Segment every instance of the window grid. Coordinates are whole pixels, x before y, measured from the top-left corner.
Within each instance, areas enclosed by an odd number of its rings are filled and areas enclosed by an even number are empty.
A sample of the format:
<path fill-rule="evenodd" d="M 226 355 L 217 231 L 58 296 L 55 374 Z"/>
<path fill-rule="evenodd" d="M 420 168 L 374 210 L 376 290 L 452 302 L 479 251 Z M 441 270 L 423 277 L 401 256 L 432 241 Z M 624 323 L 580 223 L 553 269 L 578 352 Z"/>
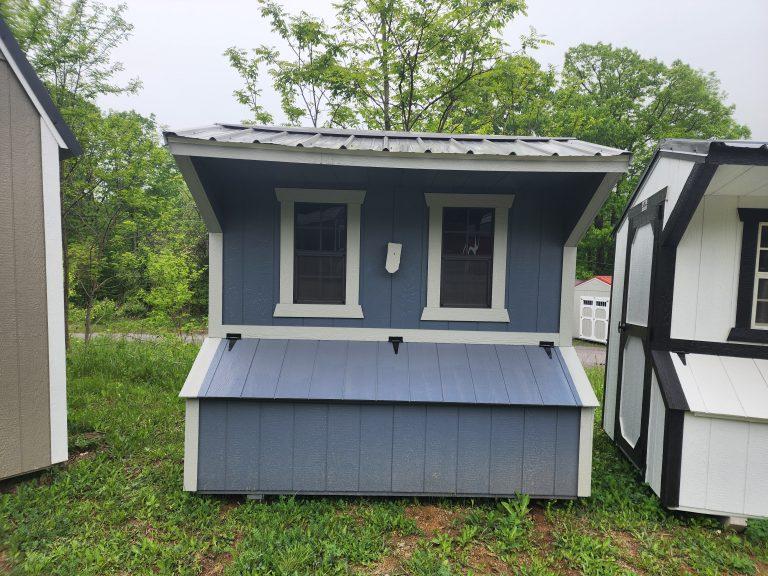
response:
<path fill-rule="evenodd" d="M 752 327 L 759 329 L 768 329 L 768 222 L 761 222 L 758 227 L 757 236 L 757 249 L 755 268 L 755 276 L 752 311 Z"/>

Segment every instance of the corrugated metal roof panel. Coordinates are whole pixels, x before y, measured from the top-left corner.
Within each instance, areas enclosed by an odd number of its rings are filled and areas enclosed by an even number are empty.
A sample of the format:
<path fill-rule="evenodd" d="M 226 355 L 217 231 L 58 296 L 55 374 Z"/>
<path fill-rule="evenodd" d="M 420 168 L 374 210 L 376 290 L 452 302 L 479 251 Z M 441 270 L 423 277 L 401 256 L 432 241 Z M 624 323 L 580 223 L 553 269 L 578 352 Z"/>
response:
<path fill-rule="evenodd" d="M 403 343 L 396 355 L 390 342 L 365 342 L 294 340 L 243 339 L 236 342 L 230 351 L 228 341 L 221 339 L 216 350 L 208 352 L 209 366 L 196 397 L 298 400 L 416 402 L 463 404 L 581 406 L 580 396 L 559 349 L 555 348 L 551 357 L 539 346 Z"/>
<path fill-rule="evenodd" d="M 219 124 L 209 127 L 171 132 L 166 132 L 164 136 L 193 140 L 211 140 L 227 143 L 243 143 L 266 144 L 288 147 L 299 147 L 338 150 L 342 149 L 403 154 L 420 154 L 424 153 L 445 154 L 536 157 L 580 157 L 629 155 L 626 151 L 569 138 L 519 137 L 514 136 L 402 132 L 268 126 L 251 126 L 227 124 Z"/>

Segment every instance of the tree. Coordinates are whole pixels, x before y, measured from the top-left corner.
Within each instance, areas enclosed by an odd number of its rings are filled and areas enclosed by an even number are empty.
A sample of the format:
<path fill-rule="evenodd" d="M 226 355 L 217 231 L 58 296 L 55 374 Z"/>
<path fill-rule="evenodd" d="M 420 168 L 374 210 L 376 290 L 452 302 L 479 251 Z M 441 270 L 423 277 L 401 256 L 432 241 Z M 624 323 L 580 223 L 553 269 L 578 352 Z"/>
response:
<path fill-rule="evenodd" d="M 231 48 L 226 53 L 231 63 L 244 79 L 246 85 L 237 94 L 238 100 L 250 107 L 255 116 L 261 113 L 259 73 L 266 66 L 280 95 L 283 112 L 291 124 L 308 119 L 313 125 L 362 126 L 391 130 L 446 130 L 456 108 L 461 106 L 475 81 L 491 71 L 499 60 L 505 56 L 501 33 L 513 18 L 525 10 L 525 0 L 345 0 L 335 5 L 337 25 L 331 30 L 320 20 L 304 12 L 292 16 L 272 0 L 260 0 L 263 15 L 271 21 L 272 29 L 289 45 L 289 58 L 281 58 L 275 49 L 261 46 L 249 61 L 245 50 Z M 542 40 L 533 32 L 522 40 L 522 49 L 538 45 Z"/>
<path fill-rule="evenodd" d="M 99 115 L 95 113 L 95 101 L 101 94 L 135 93 L 140 87 L 139 81 L 134 79 L 124 84 L 117 82 L 116 77 L 123 69 L 123 65 L 112 58 L 113 50 L 130 36 L 133 27 L 122 17 L 126 8 L 124 4 L 112 7 L 88 0 L 73 0 L 69 5 L 59 0 L 5 0 L 0 6 L 0 12 L 13 31 L 14 35 L 38 74 L 46 85 L 62 115 L 80 141 L 89 141 L 99 130 L 89 123 L 100 121 Z M 72 216 L 68 211 L 69 207 L 78 205 L 83 195 L 89 192 L 78 187 L 90 167 L 99 162 L 92 157 L 95 152 L 92 146 L 84 145 L 82 156 L 61 162 L 61 198 L 63 228 L 64 296 L 68 304 L 70 271 L 68 231 Z M 65 303 L 65 318 L 67 346 L 69 342 L 68 307 Z"/>
<path fill-rule="evenodd" d="M 613 243 L 611 233 L 642 171 L 649 162 L 656 142 L 665 138 L 749 138 L 750 130 L 733 119 L 734 106 L 724 103 L 727 97 L 714 73 L 703 73 L 678 60 L 668 65 L 656 59 L 644 58 L 634 50 L 599 43 L 594 45 L 583 44 L 567 50 L 555 95 L 552 116 L 547 128 L 548 133 L 567 135 L 630 151 L 633 155 L 629 176 L 621 182 L 602 209 L 579 248 L 579 273 L 586 276 L 611 273 Z"/>

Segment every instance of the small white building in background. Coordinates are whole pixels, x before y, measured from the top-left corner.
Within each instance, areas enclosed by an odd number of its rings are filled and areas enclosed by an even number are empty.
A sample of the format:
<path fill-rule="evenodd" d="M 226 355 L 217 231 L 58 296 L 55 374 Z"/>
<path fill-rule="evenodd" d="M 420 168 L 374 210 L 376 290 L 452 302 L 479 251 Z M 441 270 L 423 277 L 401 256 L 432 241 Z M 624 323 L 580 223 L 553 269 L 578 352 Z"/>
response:
<path fill-rule="evenodd" d="M 768 142 L 666 140 L 660 144 L 616 230 L 616 250 L 606 369 L 603 427 L 627 456 L 643 473 L 646 481 L 669 509 L 740 518 L 768 516 L 768 267 Z"/>
<path fill-rule="evenodd" d="M 605 344 L 607 342 L 612 276 L 600 275 L 583 281 L 577 281 L 574 291 L 573 319 L 574 337 L 584 340 L 597 342 Z"/>

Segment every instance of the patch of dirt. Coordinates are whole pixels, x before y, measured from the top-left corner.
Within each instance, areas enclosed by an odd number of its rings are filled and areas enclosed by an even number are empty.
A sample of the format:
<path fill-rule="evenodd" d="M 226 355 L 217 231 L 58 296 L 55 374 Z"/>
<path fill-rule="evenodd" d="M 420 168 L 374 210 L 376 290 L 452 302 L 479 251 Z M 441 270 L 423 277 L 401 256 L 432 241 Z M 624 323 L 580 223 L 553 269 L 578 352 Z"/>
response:
<path fill-rule="evenodd" d="M 105 441 L 105 436 L 104 432 L 92 431 L 77 434 L 74 442 L 70 443 L 69 449 L 70 453 L 67 463 L 69 465 L 73 464 L 81 460 L 91 458 L 98 453 L 107 449 L 107 445 Z"/>
<path fill-rule="evenodd" d="M 207 554 L 201 557 L 201 569 L 200 576 L 217 576 L 223 573 L 227 566 L 232 562 L 233 556 L 231 552 L 223 552 L 218 554 Z M 235 550 L 242 538 L 242 534 L 237 534 L 232 542 L 231 549 Z"/>
<path fill-rule="evenodd" d="M 639 550 L 641 545 L 632 535 L 626 532 L 618 531 L 610 533 L 611 538 L 622 550 L 622 556 L 619 562 L 622 567 L 640 575 L 647 573 L 635 565 L 635 561 L 639 558 L 640 554 Z M 626 561 L 630 559 L 631 563 Z"/>
<path fill-rule="evenodd" d="M 759 576 L 768 576 L 768 564 L 754 559 L 756 568 L 756 574 Z M 0 567 L 2 567 L 2 564 L 0 560 Z"/>
<path fill-rule="evenodd" d="M 533 528 L 535 535 L 535 539 L 539 548 L 547 552 L 553 550 L 554 537 L 552 533 L 554 528 L 547 519 L 543 508 L 537 506 L 530 508 L 529 516 L 533 522 Z"/>
<path fill-rule="evenodd" d="M 484 574 L 509 574 L 510 570 L 508 565 L 500 559 L 483 544 L 477 543 L 468 548 L 467 562 L 472 571 Z"/>
<path fill-rule="evenodd" d="M 406 516 L 414 521 L 419 529 L 428 537 L 434 536 L 437 532 L 447 533 L 451 533 L 453 522 L 457 515 L 456 511 L 439 507 L 435 505 L 425 504 L 409 505 L 404 512 Z"/>

